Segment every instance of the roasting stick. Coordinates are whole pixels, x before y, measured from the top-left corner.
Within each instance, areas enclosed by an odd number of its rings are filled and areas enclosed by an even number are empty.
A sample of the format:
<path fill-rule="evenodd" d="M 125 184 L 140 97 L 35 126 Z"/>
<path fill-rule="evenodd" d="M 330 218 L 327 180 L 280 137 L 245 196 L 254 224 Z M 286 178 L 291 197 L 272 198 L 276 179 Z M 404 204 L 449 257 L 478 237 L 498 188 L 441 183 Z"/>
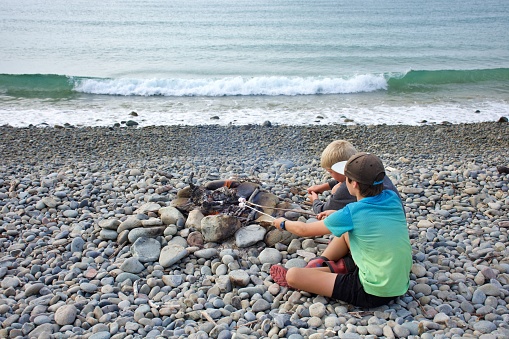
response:
<path fill-rule="evenodd" d="M 247 202 L 245 198 L 240 198 L 238 199 L 239 203 L 239 207 L 244 208 L 242 207 L 247 207 L 257 212 L 267 216 L 273 219 L 273 220 L 277 219 L 272 216 L 268 214 L 258 210 L 252 207 L 247 205 L 248 203 L 251 204 L 253 203 Z"/>
<path fill-rule="evenodd" d="M 286 209 L 282 208 L 272 207 L 272 209 L 279 210 L 297 212 L 295 213 L 306 214 L 313 216 L 314 216 L 318 215 L 312 212 L 300 209 L 301 210 L 293 209 Z M 265 208 L 265 206 L 259 205 L 252 202 L 248 201 L 247 202 L 245 198 L 239 198 L 239 207 L 251 207 L 246 205 L 249 204 L 257 207 L 264 208 Z M 261 213 L 266 214 L 257 210 L 255 210 Z"/>

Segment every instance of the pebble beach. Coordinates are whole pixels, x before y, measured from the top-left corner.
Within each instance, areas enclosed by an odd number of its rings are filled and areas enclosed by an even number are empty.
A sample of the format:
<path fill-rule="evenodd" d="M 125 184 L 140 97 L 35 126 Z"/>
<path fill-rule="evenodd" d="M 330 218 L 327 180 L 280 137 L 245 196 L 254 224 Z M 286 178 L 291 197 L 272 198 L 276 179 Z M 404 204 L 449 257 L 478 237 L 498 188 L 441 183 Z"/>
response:
<path fill-rule="evenodd" d="M 509 122 L 487 122 L 470 124 L 440 124 L 416 126 L 365 125 L 289 126 L 267 124 L 238 126 L 78 127 L 36 127 L 18 128 L 0 125 L 0 338 L 194 338 L 315 338 L 509 338 L 509 174 L 496 168 L 509 165 Z M 301 239 L 254 224 L 244 225 L 227 241 L 199 243 L 191 240 L 198 227 L 186 213 L 166 215 L 179 191 L 191 181 L 196 185 L 228 178 L 254 179 L 260 182 L 262 189 L 299 208 L 310 209 L 305 188 L 328 179 L 320 164 L 321 151 L 336 138 L 350 140 L 358 150 L 379 154 L 404 202 L 413 254 L 413 263 L 409 291 L 389 304 L 375 309 L 360 309 L 336 300 L 277 286 L 269 275 L 270 265 L 301 266 L 324 250 L 331 236 Z M 286 217 L 312 221 L 312 216 L 289 212 Z"/>

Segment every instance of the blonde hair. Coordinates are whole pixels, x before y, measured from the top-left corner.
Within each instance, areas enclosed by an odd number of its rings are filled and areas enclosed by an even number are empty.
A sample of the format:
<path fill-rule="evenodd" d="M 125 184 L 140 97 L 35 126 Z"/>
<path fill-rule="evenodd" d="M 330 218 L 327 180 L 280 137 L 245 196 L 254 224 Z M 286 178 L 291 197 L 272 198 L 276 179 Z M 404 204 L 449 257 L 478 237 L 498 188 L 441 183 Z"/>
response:
<path fill-rule="evenodd" d="M 353 155 L 357 153 L 357 151 L 353 145 L 349 142 L 345 140 L 335 140 L 328 145 L 323 151 L 321 157 L 321 164 L 322 168 L 329 169 L 337 162 L 346 161 Z"/>

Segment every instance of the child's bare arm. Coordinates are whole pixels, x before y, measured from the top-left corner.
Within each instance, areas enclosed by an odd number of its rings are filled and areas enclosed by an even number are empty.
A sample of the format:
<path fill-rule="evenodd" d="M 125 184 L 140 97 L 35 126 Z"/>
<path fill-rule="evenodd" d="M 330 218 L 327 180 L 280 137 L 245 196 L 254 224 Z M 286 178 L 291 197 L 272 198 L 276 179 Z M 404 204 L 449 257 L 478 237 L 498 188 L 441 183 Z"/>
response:
<path fill-rule="evenodd" d="M 278 218 L 273 221 L 273 225 L 280 230 L 282 230 L 281 225 L 282 221 L 286 222 L 284 228 L 289 232 L 296 235 L 303 237 L 311 237 L 325 235 L 331 233 L 325 225 L 323 221 L 318 221 L 310 223 L 306 223 L 298 221 L 293 221 L 287 220 L 283 218 Z"/>
<path fill-rule="evenodd" d="M 313 192 L 317 193 L 321 193 L 325 191 L 330 189 L 329 183 L 326 182 L 321 184 L 310 186 L 307 190 L 310 195 Z"/>
<path fill-rule="evenodd" d="M 323 220 L 324 219 L 328 216 L 337 211 L 333 210 L 327 210 L 322 212 L 321 212 L 317 215 L 317 219 L 319 220 Z"/>
<path fill-rule="evenodd" d="M 331 193 L 333 194 L 338 190 L 342 183 L 343 182 L 339 182 L 331 189 Z"/>

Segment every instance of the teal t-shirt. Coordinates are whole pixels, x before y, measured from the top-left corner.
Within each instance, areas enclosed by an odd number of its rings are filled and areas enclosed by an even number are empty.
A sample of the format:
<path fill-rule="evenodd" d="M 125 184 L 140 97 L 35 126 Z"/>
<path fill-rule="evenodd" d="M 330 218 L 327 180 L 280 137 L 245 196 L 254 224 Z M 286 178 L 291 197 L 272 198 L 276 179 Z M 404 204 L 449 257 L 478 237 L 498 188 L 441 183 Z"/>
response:
<path fill-rule="evenodd" d="M 359 277 L 366 293 L 377 296 L 386 297 L 399 296 L 407 292 L 409 284 L 409 275 L 412 264 L 412 253 L 404 211 L 399 196 L 391 190 L 385 190 L 377 196 L 363 198 L 362 200 L 346 205 L 343 209 L 336 211 L 324 220 L 326 226 L 335 236 L 339 236 L 348 231 L 350 242 L 350 249 L 352 257 L 359 269 Z"/>

